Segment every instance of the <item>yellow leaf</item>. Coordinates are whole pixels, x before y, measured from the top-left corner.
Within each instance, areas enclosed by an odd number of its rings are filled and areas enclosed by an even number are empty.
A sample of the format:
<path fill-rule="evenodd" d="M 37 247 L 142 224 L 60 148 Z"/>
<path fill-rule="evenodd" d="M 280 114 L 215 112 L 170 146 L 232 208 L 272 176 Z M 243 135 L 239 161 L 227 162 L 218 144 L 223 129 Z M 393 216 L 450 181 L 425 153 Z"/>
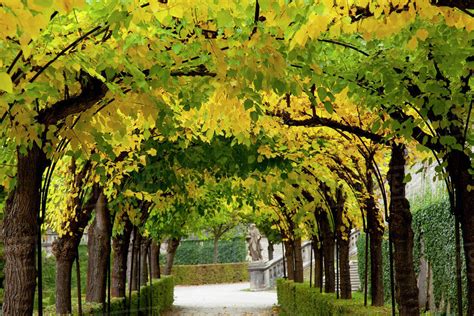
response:
<path fill-rule="evenodd" d="M 0 90 L 2 90 L 8 93 L 12 93 L 13 91 L 13 85 L 10 77 L 8 74 L 4 72 L 0 72 Z"/>
<path fill-rule="evenodd" d="M 148 150 L 147 153 L 152 156 L 156 156 L 157 152 L 156 149 L 152 148 Z"/>
<path fill-rule="evenodd" d="M 170 15 L 177 18 L 182 18 L 184 15 L 184 10 L 182 5 L 180 4 L 178 4 L 171 7 L 170 6 L 169 13 Z"/>
<path fill-rule="evenodd" d="M 429 32 L 425 29 L 419 29 L 416 33 L 416 37 L 422 41 L 425 41 L 429 34 Z"/>
<path fill-rule="evenodd" d="M 416 36 L 413 36 L 408 42 L 406 45 L 407 48 L 411 50 L 415 50 L 417 46 L 418 42 Z"/>

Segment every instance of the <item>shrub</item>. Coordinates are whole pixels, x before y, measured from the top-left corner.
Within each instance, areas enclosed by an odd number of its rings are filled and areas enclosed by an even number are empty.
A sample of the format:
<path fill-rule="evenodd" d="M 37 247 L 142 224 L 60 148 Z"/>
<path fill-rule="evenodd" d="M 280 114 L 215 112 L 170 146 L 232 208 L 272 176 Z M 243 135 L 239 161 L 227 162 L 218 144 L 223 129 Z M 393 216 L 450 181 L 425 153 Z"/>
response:
<path fill-rule="evenodd" d="M 176 255 L 174 260 L 174 264 L 181 265 L 208 264 L 213 264 L 213 240 L 183 240 L 177 249 Z M 218 244 L 218 263 L 227 263 L 244 262 L 246 258 L 247 252 L 246 243 L 244 238 L 236 238 L 229 240 L 220 240 Z M 166 258 L 163 253 L 160 259 L 161 262 L 166 262 Z"/>
<path fill-rule="evenodd" d="M 354 299 L 348 300 L 336 299 L 335 293 L 320 293 L 319 288 L 310 288 L 308 283 L 297 283 L 279 278 L 277 281 L 277 290 L 278 302 L 280 306 L 280 315 L 285 316 L 306 316 L 319 315 L 323 316 L 342 315 L 353 315 L 357 316 L 374 315 L 391 315 L 390 309 L 383 307 L 369 307 L 363 306 L 362 297 L 355 292 Z"/>
<path fill-rule="evenodd" d="M 152 286 L 148 285 L 142 286 L 140 289 L 140 296 L 137 291 L 132 292 L 131 298 L 130 311 L 132 316 L 139 315 L 160 315 L 161 312 L 171 307 L 173 303 L 174 289 L 174 282 L 173 277 L 165 276 L 160 279 L 154 279 L 152 282 Z M 126 299 L 122 298 L 112 298 L 110 304 L 110 313 L 113 315 L 126 315 L 128 311 L 129 298 Z M 98 303 L 85 303 L 83 306 L 83 315 L 104 315 L 103 305 Z M 54 314 L 55 310 L 54 304 L 45 308 L 45 315 Z M 77 306 L 73 306 L 73 310 L 77 312 Z"/>
<path fill-rule="evenodd" d="M 183 285 L 196 285 L 207 284 L 230 283 L 249 281 L 248 267 L 248 263 L 228 263 L 226 264 L 216 264 L 194 265 L 175 265 L 172 269 L 172 275 L 174 276 L 176 284 Z"/>

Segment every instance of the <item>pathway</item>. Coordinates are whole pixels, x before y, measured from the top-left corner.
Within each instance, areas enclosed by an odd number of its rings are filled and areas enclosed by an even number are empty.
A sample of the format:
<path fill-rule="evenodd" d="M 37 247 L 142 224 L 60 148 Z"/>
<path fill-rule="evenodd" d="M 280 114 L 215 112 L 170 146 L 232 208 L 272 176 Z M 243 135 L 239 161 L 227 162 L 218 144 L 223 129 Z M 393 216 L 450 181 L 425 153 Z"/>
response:
<path fill-rule="evenodd" d="M 175 301 L 173 309 L 165 314 L 167 316 L 175 315 L 182 316 L 205 316 L 209 315 L 214 316 L 270 316 L 277 315 L 273 307 L 277 302 L 277 298 L 276 291 L 263 291 L 253 292 L 249 290 L 250 285 L 248 283 L 225 284 L 194 286 L 176 286 L 174 292 Z"/>

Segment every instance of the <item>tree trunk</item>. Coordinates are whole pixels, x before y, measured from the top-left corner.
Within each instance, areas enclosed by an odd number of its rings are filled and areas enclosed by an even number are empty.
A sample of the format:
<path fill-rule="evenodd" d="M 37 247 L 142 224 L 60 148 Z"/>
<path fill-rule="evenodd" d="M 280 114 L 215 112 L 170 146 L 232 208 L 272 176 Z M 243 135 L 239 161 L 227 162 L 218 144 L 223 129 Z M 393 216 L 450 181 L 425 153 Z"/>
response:
<path fill-rule="evenodd" d="M 78 235 L 72 235 L 66 234 L 53 242 L 52 251 L 56 259 L 56 314 L 61 315 L 70 314 L 72 310 L 71 305 L 71 287 L 72 265 L 77 255 L 78 247 L 82 234 Z"/>
<path fill-rule="evenodd" d="M 295 273 L 294 277 L 294 281 L 299 283 L 303 283 L 304 279 L 304 271 L 302 253 L 301 241 L 301 237 L 299 237 L 294 239 L 294 258 L 295 265 L 294 269 Z"/>
<path fill-rule="evenodd" d="M 324 279 L 324 291 L 327 293 L 335 293 L 335 244 L 334 235 L 330 228 L 327 216 L 326 214 L 322 214 L 319 221 L 320 225 L 323 243 L 323 247 L 324 271 L 325 274 Z"/>
<path fill-rule="evenodd" d="M 26 154 L 17 153 L 17 166 L 16 187 L 10 194 L 7 200 L 4 219 L 4 233 L 5 277 L 4 282 L 5 288 L 3 306 L 3 315 L 32 315 L 36 282 L 35 249 L 38 230 L 38 213 L 40 209 L 40 188 L 46 160 L 43 151 L 34 143 Z"/>
<path fill-rule="evenodd" d="M 139 253 L 141 241 L 142 237 L 138 230 L 136 229 L 132 239 L 131 246 L 133 253 L 133 264 L 131 264 L 131 268 L 133 268 L 131 275 L 132 275 L 132 279 L 130 280 L 131 284 L 132 291 L 134 291 L 138 290 L 139 284 L 139 277 L 138 273 L 140 261 Z"/>
<path fill-rule="evenodd" d="M 467 289 L 467 315 L 474 315 L 474 214 L 472 210 L 474 203 L 474 190 L 469 191 L 469 187 L 474 187 L 474 177 L 468 173 L 471 166 L 470 158 L 462 152 L 453 149 L 448 155 L 448 171 L 455 190 L 455 214 L 458 216 L 461 228 L 465 259 L 466 263 Z"/>
<path fill-rule="evenodd" d="M 132 225 L 129 219 L 125 219 L 125 224 L 124 229 L 122 235 L 118 235 L 114 237 L 112 241 L 113 257 L 112 277 L 111 294 L 112 297 L 125 297 L 126 293 L 126 282 L 127 262 L 128 250 L 132 228 Z"/>
<path fill-rule="evenodd" d="M 168 240 L 168 244 L 166 258 L 167 260 L 163 274 L 167 275 L 171 275 L 171 272 L 175 257 L 176 251 L 180 243 L 180 238 L 171 238 Z"/>
<path fill-rule="evenodd" d="M 72 267 L 74 259 L 70 260 L 66 260 L 62 258 L 58 258 L 56 262 L 56 315 L 71 315 L 71 281 Z"/>
<path fill-rule="evenodd" d="M 394 259 L 396 288 L 400 315 L 419 315 L 419 307 L 417 282 L 413 262 L 413 232 L 411 227 L 412 221 L 409 203 L 405 195 L 405 185 L 404 181 L 405 173 L 405 159 L 404 154 L 405 146 L 402 144 L 392 144 L 392 155 L 389 166 L 388 179 L 391 192 L 390 211 L 390 232 L 394 246 Z"/>
<path fill-rule="evenodd" d="M 287 269 L 287 276 L 288 280 L 294 280 L 295 278 L 295 270 L 294 259 L 295 261 L 294 254 L 294 247 L 292 241 L 288 240 L 284 242 L 285 248 L 285 253 Z"/>
<path fill-rule="evenodd" d="M 321 257 L 322 255 L 321 250 L 322 250 L 320 245 L 319 244 L 317 236 L 312 236 L 312 250 L 314 255 L 313 259 L 314 265 L 314 285 L 315 287 L 319 287 L 322 281 L 322 277 L 321 273 L 322 269 L 321 264 Z"/>
<path fill-rule="evenodd" d="M 63 222 L 63 225 L 67 225 L 67 232 L 59 238 L 54 241 L 52 247 L 52 252 L 56 259 L 56 314 L 70 314 L 72 309 L 71 306 L 71 287 L 72 265 L 78 254 L 78 249 L 83 233 L 84 229 L 88 224 L 92 210 L 93 210 L 99 196 L 99 192 L 98 186 L 94 186 L 90 197 L 85 205 L 81 205 L 82 202 L 78 194 L 69 201 L 68 206 L 70 212 L 76 212 L 72 220 Z M 72 188 L 74 192 L 81 192 L 79 186 L 84 184 L 81 176 L 76 176 Z M 75 175 L 75 166 L 72 171 Z"/>
<path fill-rule="evenodd" d="M 86 301 L 89 302 L 105 303 L 106 293 L 106 287 L 107 265 L 109 264 L 108 255 L 110 252 L 110 242 L 111 228 L 110 217 L 105 196 L 101 193 L 97 202 L 95 210 L 96 212 L 96 216 L 88 231 L 88 265 L 87 278 Z"/>
<path fill-rule="evenodd" d="M 268 261 L 273 260 L 274 248 L 274 246 L 272 242 L 268 241 L 268 248 L 267 246 L 268 252 Z"/>
<path fill-rule="evenodd" d="M 340 284 L 340 291 L 342 299 L 352 299 L 352 291 L 350 275 L 349 254 L 349 238 L 342 238 L 338 240 L 339 246 L 339 252 Z"/>
<path fill-rule="evenodd" d="M 161 244 L 154 241 L 152 241 L 151 248 L 151 266 L 152 278 L 154 278 L 158 279 L 161 277 L 160 272 L 160 248 Z"/>
<path fill-rule="evenodd" d="M 366 186 L 369 196 L 366 200 L 367 224 L 367 232 L 370 236 L 369 237 L 370 248 L 371 288 L 372 306 L 383 306 L 384 302 L 383 266 L 382 246 L 384 230 L 383 220 L 379 210 L 376 205 L 374 197 L 374 187 L 371 173 L 368 173 Z"/>
<path fill-rule="evenodd" d="M 149 275 L 148 274 L 148 263 L 147 265 L 148 259 L 148 254 L 150 242 L 150 238 L 142 238 L 140 256 L 141 254 L 140 265 L 141 263 L 140 274 L 140 284 L 143 285 L 147 283 Z"/>
<path fill-rule="evenodd" d="M 218 263 L 218 240 L 219 242 L 218 238 L 214 238 L 213 243 L 213 263 L 216 264 Z"/>

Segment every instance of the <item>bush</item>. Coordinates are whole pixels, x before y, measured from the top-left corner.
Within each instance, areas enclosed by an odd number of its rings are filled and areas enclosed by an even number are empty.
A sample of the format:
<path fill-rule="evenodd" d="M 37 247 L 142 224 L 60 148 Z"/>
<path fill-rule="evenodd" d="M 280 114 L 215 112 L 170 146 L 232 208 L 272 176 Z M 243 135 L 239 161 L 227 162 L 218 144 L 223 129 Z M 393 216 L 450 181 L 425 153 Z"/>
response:
<path fill-rule="evenodd" d="M 148 285 L 142 286 L 140 289 L 140 295 L 138 295 L 138 291 L 133 291 L 131 297 L 130 315 L 160 315 L 161 312 L 170 308 L 173 304 L 174 288 L 174 278 L 169 276 L 165 276 L 160 279 L 154 279 L 152 282 L 152 286 Z M 129 301 L 127 296 L 127 299 L 121 298 L 112 298 L 110 303 L 111 315 L 127 315 Z M 83 315 L 104 315 L 103 305 L 98 303 L 83 303 Z M 46 315 L 53 315 L 55 312 L 55 305 L 51 305 L 46 307 L 44 311 Z M 77 311 L 77 304 L 73 301 L 73 311 Z"/>
<path fill-rule="evenodd" d="M 280 315 L 285 316 L 305 316 L 320 315 L 324 316 L 339 315 L 353 315 L 357 316 L 374 315 L 391 315 L 390 309 L 383 307 L 369 307 L 363 306 L 363 300 L 360 293 L 354 293 L 354 299 L 348 300 L 336 299 L 335 293 L 320 293 L 319 288 L 310 288 L 308 283 L 296 283 L 282 279 L 277 279 L 277 290 L 278 302 L 280 306 Z"/>
<path fill-rule="evenodd" d="M 195 265 L 175 265 L 172 269 L 172 275 L 174 276 L 176 284 L 183 285 L 195 285 L 208 284 L 229 283 L 244 282 L 249 280 L 248 267 L 248 263 L 229 263 L 225 264 L 217 264 Z"/>
<path fill-rule="evenodd" d="M 181 265 L 208 264 L 214 263 L 213 260 L 213 254 L 214 248 L 212 240 L 186 240 L 181 242 L 177 250 L 176 255 L 174 260 L 174 264 Z M 245 262 L 247 253 L 246 243 L 243 238 L 236 238 L 229 240 L 220 240 L 218 244 L 218 263 L 226 263 Z M 166 262 L 166 258 L 163 254 L 160 259 L 161 262 Z"/>

